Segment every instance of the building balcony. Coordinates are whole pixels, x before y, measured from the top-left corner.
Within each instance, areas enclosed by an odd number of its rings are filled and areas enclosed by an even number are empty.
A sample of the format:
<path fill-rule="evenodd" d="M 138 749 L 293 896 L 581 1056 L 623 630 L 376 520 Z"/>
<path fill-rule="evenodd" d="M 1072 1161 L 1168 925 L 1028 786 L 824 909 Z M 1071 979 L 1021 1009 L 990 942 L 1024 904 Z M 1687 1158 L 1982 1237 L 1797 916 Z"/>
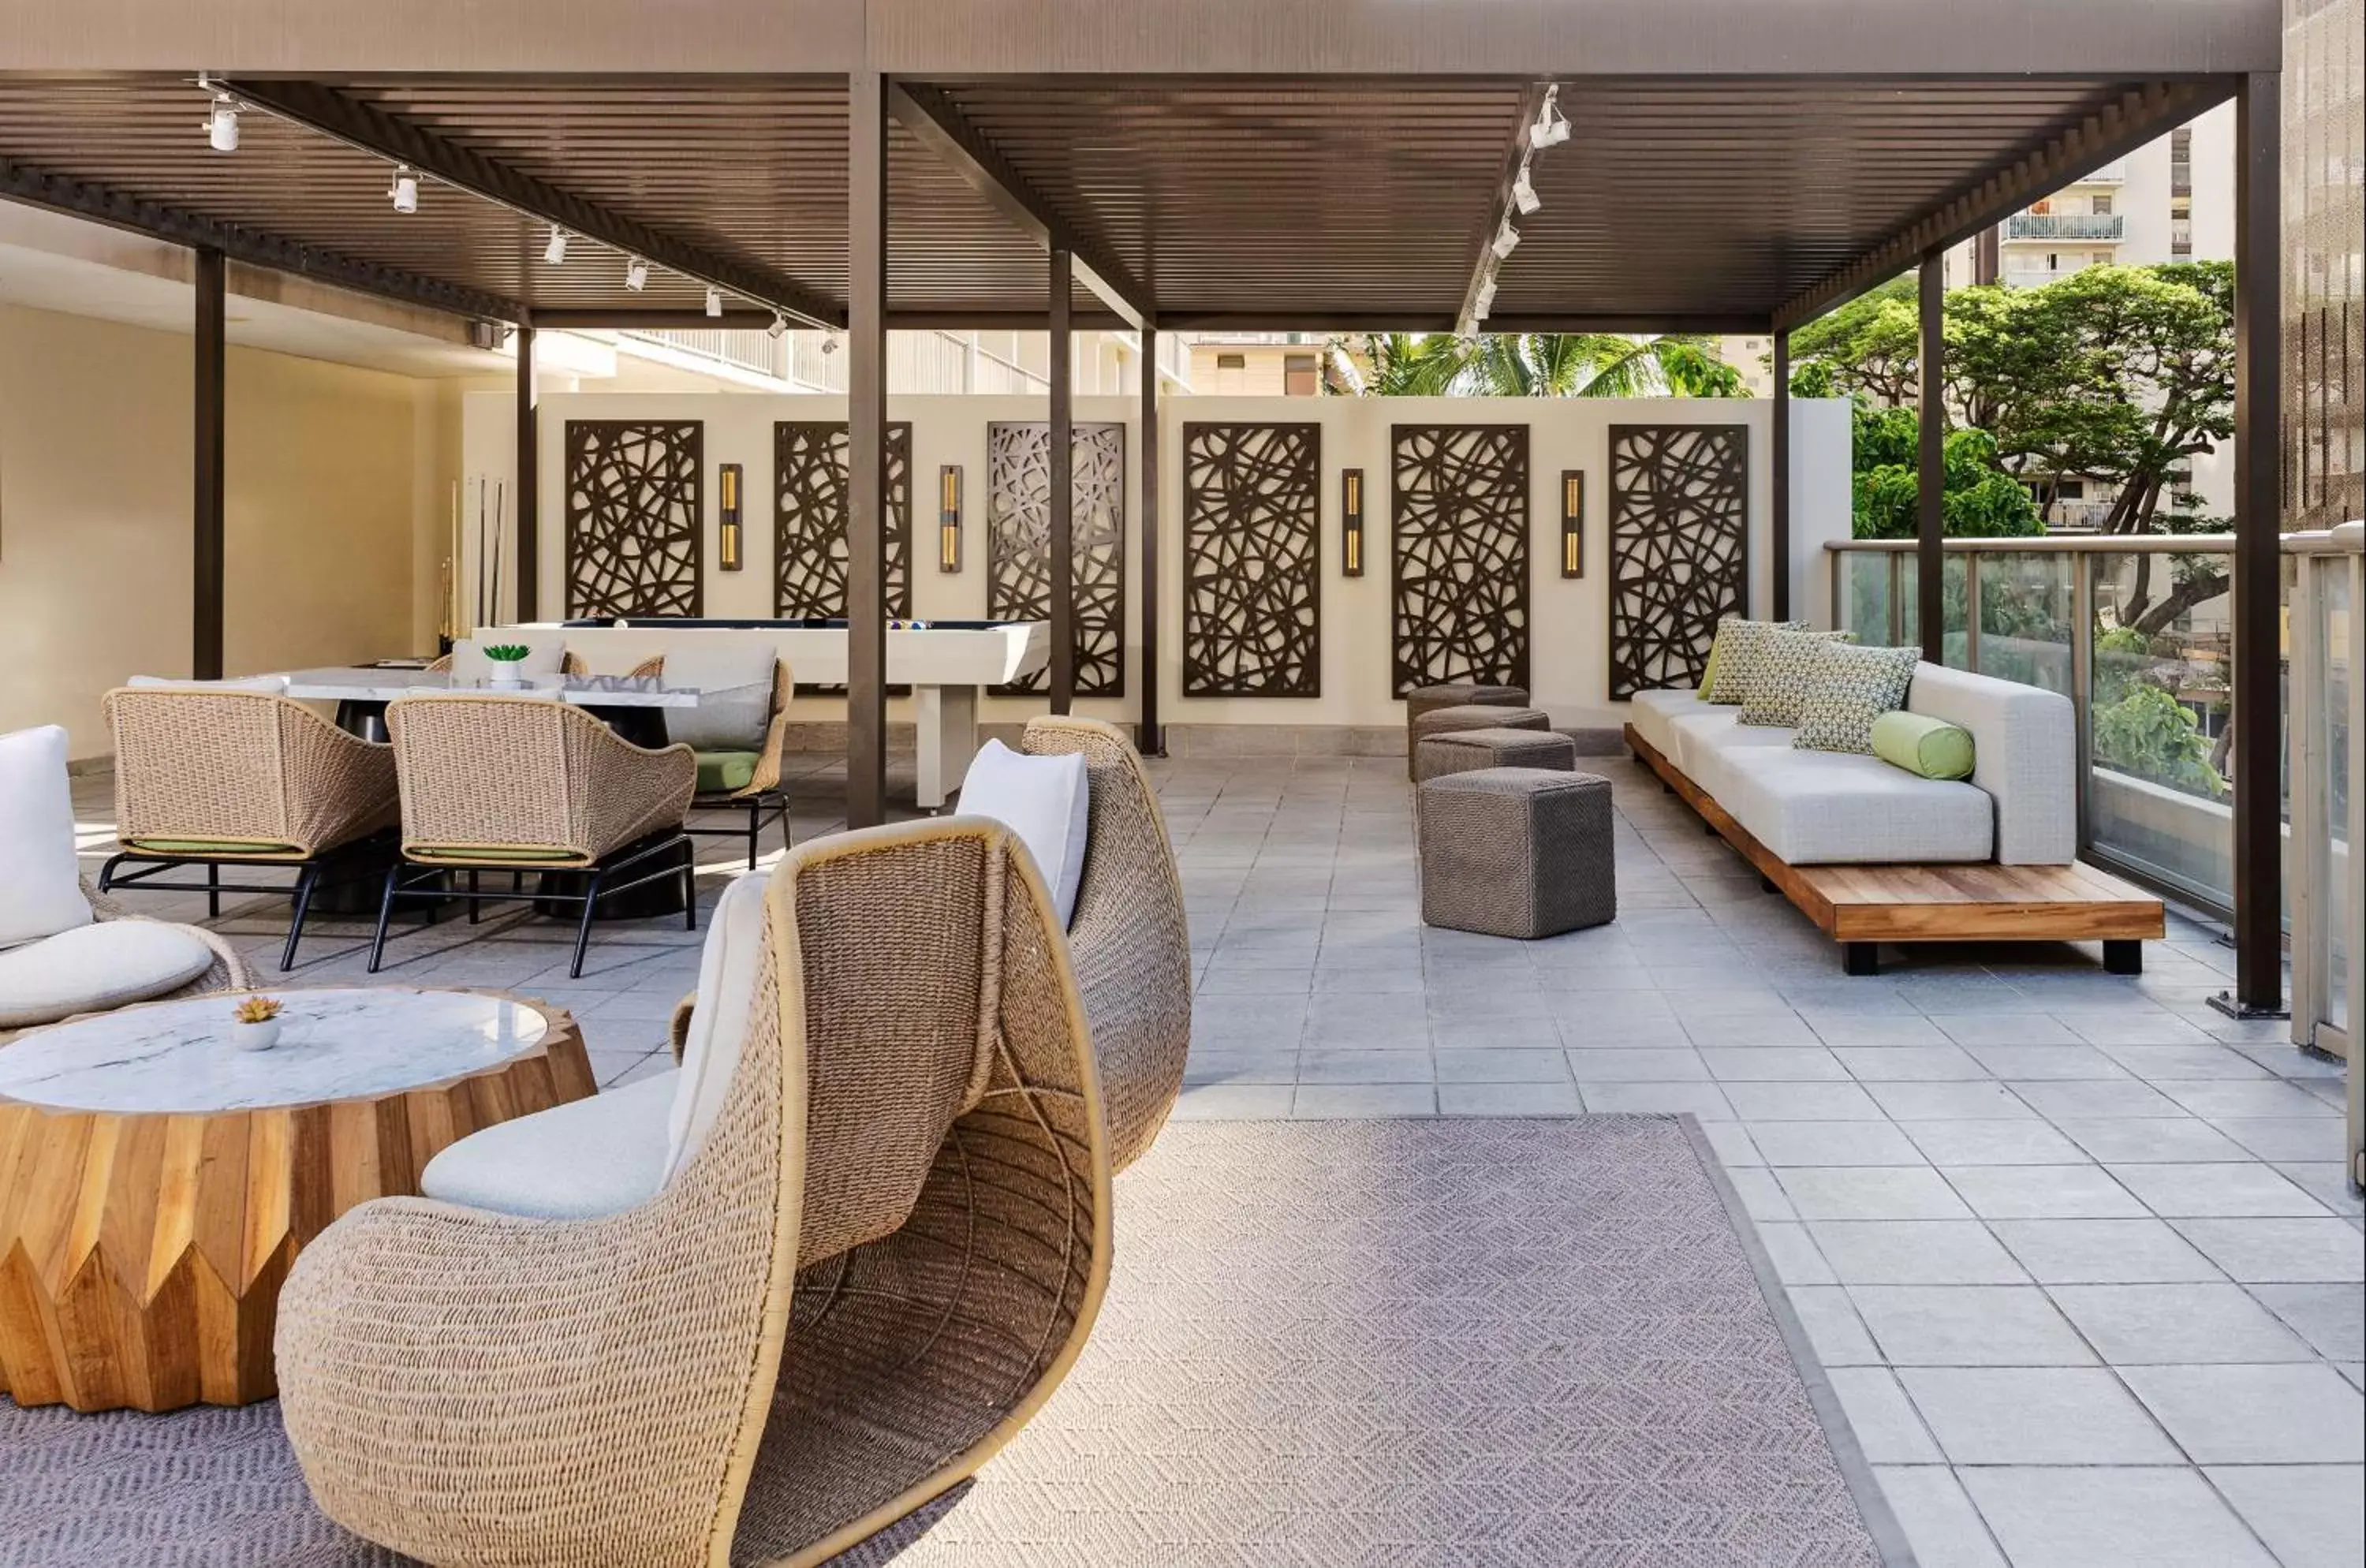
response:
<path fill-rule="evenodd" d="M 2124 216 L 2120 214 L 2021 214 L 2007 219 L 2003 238 L 2009 241 L 2064 241 L 2119 243 L 2124 236 Z"/>

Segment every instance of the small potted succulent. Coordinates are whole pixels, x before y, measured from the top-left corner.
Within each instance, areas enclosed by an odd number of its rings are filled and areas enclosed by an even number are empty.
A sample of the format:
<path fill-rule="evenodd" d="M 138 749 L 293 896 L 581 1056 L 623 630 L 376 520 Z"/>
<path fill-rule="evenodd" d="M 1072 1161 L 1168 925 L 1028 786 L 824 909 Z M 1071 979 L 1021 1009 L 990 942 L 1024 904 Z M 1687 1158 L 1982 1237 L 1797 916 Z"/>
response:
<path fill-rule="evenodd" d="M 232 1043 L 242 1051 L 259 1051 L 270 1049 L 277 1043 L 282 1026 L 282 1002 L 276 998 L 259 995 L 249 997 L 240 1002 L 233 1012 Z"/>
<path fill-rule="evenodd" d="M 525 683 L 522 670 L 523 661 L 528 657 L 530 649 L 524 645 L 504 643 L 487 646 L 481 650 L 490 668 L 489 684 L 497 687 L 519 687 Z"/>

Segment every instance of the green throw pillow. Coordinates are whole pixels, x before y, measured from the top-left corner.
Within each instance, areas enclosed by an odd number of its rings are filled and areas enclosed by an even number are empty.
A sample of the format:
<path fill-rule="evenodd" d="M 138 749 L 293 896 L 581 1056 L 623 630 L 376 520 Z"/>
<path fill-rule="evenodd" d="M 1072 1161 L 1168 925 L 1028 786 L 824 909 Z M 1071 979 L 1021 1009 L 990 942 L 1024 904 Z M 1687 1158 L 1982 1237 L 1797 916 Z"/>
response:
<path fill-rule="evenodd" d="M 759 758 L 757 752 L 739 750 L 696 751 L 696 790 L 700 795 L 731 793 L 745 788 L 752 780 Z"/>
<path fill-rule="evenodd" d="M 1788 728 L 1798 724 L 1801 706 L 1812 688 L 1820 653 L 1825 643 L 1853 641 L 1853 633 L 1797 631 L 1771 627 L 1757 637 L 1757 658 L 1750 674 L 1738 722 L 1743 725 Z"/>
<path fill-rule="evenodd" d="M 1758 659 L 1763 635 L 1777 630 L 1806 631 L 1807 622 L 1772 623 L 1729 616 L 1719 622 L 1709 658 L 1709 672 L 1699 694 L 1705 702 L 1721 705 L 1738 705 L 1746 700 L 1748 681 Z"/>
<path fill-rule="evenodd" d="M 1920 659 L 1919 649 L 1861 647 L 1842 643 L 1825 643 L 1820 650 L 1810 693 L 1802 703 L 1794 748 L 1872 755 L 1871 726 L 1882 715 L 1903 707 Z"/>
<path fill-rule="evenodd" d="M 1874 754 L 1895 766 L 1928 780 L 1959 780 L 1970 778 L 1975 767 L 1975 748 L 1972 734 L 1961 728 L 1924 715 L 1900 710 L 1884 714 L 1874 721 L 1869 733 Z"/>

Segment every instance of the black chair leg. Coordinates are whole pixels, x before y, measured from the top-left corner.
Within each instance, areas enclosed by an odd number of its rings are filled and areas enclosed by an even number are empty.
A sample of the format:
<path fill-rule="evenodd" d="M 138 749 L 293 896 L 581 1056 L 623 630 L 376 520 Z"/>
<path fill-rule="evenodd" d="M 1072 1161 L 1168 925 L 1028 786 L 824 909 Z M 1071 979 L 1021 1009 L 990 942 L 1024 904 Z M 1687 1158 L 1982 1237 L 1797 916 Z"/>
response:
<path fill-rule="evenodd" d="M 580 978 L 586 954 L 595 904 L 603 874 L 595 869 L 589 874 L 583 892 L 581 914 L 570 967 L 570 978 Z"/>
<path fill-rule="evenodd" d="M 99 889 L 103 894 L 110 890 L 114 874 L 120 863 L 126 857 L 122 852 L 111 856 L 104 863 L 99 875 L 98 884 Z"/>
<path fill-rule="evenodd" d="M 383 949 L 386 942 L 390 913 L 396 896 L 397 884 L 403 868 L 400 861 L 387 869 L 367 969 L 369 973 L 377 973 L 381 966 Z"/>
<path fill-rule="evenodd" d="M 292 969 L 310 902 L 321 874 L 319 863 L 306 864 L 300 871 L 294 894 L 289 930 L 280 966 L 282 973 Z"/>
<path fill-rule="evenodd" d="M 219 865 L 208 864 L 208 897 L 209 919 L 219 918 L 220 912 Z"/>
<path fill-rule="evenodd" d="M 692 842 L 685 840 L 682 846 L 682 863 L 680 874 L 684 907 L 685 930 L 696 931 L 695 851 Z"/>
<path fill-rule="evenodd" d="M 749 807 L 749 818 L 748 832 L 748 868 L 752 871 L 757 865 L 762 824 L 762 797 L 759 796 L 750 801 Z"/>

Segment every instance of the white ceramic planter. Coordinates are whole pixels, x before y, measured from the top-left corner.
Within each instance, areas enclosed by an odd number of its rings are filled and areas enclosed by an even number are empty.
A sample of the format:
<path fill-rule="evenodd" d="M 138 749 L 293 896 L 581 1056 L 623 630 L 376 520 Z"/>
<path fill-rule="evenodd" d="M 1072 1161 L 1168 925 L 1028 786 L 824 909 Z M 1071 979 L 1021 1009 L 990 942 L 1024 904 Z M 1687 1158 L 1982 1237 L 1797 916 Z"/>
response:
<path fill-rule="evenodd" d="M 526 682 L 523 674 L 513 671 L 504 671 L 502 667 L 496 664 L 488 680 L 488 685 L 496 688 L 515 690 L 524 686 Z"/>
<path fill-rule="evenodd" d="M 271 1049 L 278 1042 L 284 1020 L 276 1016 L 259 1022 L 233 1021 L 231 1033 L 232 1042 L 241 1051 L 260 1051 Z"/>

